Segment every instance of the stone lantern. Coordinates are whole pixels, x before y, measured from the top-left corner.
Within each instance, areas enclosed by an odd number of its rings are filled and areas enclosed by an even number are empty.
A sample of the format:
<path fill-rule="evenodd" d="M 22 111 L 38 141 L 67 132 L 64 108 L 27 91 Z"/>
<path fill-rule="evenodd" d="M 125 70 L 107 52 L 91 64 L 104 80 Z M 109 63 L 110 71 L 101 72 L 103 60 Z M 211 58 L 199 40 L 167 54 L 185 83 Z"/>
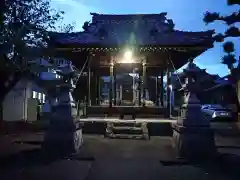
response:
<path fill-rule="evenodd" d="M 183 72 L 185 80 L 185 84 L 183 86 L 182 91 L 184 95 L 183 102 L 181 109 L 181 115 L 176 122 L 172 124 L 173 132 L 173 147 L 176 151 L 179 157 L 191 158 L 208 157 L 213 156 L 216 152 L 215 142 L 214 137 L 214 133 L 210 126 L 210 121 L 203 117 L 201 110 L 201 104 L 199 100 L 196 95 L 196 94 L 200 89 L 197 84 L 196 79 L 196 69 L 193 67 L 197 66 L 192 62 L 190 62 L 187 68 Z"/>
<path fill-rule="evenodd" d="M 75 103 L 72 96 L 72 92 L 74 88 L 73 79 L 77 77 L 78 75 L 70 63 L 70 64 L 58 68 L 60 69 L 56 73 L 62 76 L 62 78 L 54 81 L 58 81 L 52 85 L 49 89 L 53 95 L 56 99 L 56 103 L 52 106 L 52 114 L 50 118 L 50 123 L 47 131 L 45 135 L 44 140 L 43 148 L 48 150 L 46 152 L 51 152 L 56 154 L 61 153 L 76 153 L 80 148 L 83 142 L 82 133 L 82 128 L 79 120 L 77 117 L 77 111 Z"/>

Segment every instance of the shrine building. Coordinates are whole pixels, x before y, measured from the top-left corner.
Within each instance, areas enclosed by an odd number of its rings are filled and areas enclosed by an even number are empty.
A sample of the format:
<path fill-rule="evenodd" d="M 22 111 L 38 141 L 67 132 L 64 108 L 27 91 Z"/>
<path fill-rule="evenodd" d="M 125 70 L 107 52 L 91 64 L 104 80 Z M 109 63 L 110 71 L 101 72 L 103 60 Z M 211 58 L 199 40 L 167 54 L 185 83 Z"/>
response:
<path fill-rule="evenodd" d="M 191 32 L 178 30 L 174 28 L 173 20 L 167 18 L 167 13 L 151 14 L 126 14 L 116 15 L 91 13 L 93 19 L 84 23 L 82 32 L 66 33 L 62 33 L 50 32 L 50 46 L 54 49 L 53 53 L 54 57 L 67 59 L 72 61 L 73 65 L 83 72 L 80 78 L 74 93 L 75 101 L 86 101 L 86 111 L 84 117 L 105 116 L 112 117 L 116 115 L 123 119 L 125 114 L 131 114 L 132 118 L 151 117 L 159 118 L 162 117 L 169 117 L 170 88 L 170 77 L 172 72 L 178 69 L 188 62 L 207 50 L 213 47 L 213 37 L 214 31 Z M 107 91 L 107 99 L 103 97 L 103 85 Z M 108 81 L 104 81 L 102 77 L 108 78 Z"/>

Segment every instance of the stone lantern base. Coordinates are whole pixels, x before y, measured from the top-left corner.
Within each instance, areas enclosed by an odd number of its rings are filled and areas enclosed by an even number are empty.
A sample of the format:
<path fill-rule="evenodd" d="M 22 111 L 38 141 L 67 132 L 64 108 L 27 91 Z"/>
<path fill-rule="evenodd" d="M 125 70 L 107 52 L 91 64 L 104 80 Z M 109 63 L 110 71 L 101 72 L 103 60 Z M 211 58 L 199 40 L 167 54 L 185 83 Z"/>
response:
<path fill-rule="evenodd" d="M 172 124 L 173 129 L 173 133 L 172 144 L 174 149 L 179 157 L 183 157 L 192 159 L 205 158 L 215 157 L 216 153 L 216 148 L 215 144 L 214 133 L 212 129 L 208 127 L 187 127 L 179 125 L 177 123 L 173 123 L 175 124 Z"/>
<path fill-rule="evenodd" d="M 48 153 L 60 154 L 71 153 L 77 153 L 80 149 L 83 143 L 82 130 L 82 124 L 76 119 L 71 114 L 72 107 L 69 106 L 68 109 L 66 106 L 62 106 L 62 108 L 58 106 L 56 111 L 52 118 L 51 117 L 49 127 L 45 135 L 44 140 L 43 148 Z"/>
<path fill-rule="evenodd" d="M 216 149 L 214 136 L 214 132 L 210 125 L 210 120 L 203 117 L 201 110 L 201 105 L 195 94 L 189 91 L 185 97 L 184 103 L 182 107 L 181 118 L 178 119 L 177 122 L 172 124 L 173 132 L 173 141 L 172 145 L 176 152 L 179 157 L 184 157 L 194 159 L 215 157 L 216 153 Z"/>

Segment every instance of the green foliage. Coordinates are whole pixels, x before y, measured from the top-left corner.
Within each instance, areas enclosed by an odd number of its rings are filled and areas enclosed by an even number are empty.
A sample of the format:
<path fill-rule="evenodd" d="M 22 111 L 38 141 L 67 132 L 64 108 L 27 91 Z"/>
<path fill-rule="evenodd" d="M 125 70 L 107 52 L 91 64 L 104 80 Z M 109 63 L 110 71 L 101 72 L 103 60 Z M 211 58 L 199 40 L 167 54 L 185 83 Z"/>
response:
<path fill-rule="evenodd" d="M 215 35 L 214 38 L 216 42 L 223 42 L 225 38 L 230 37 L 240 37 L 240 29 L 237 27 L 235 25 L 240 22 L 240 9 L 238 12 L 234 12 L 231 14 L 226 16 L 222 16 L 218 13 L 216 12 L 210 13 L 212 12 L 206 12 L 204 16 L 203 21 L 207 24 L 212 23 L 218 20 L 223 22 L 227 25 L 230 27 L 224 32 L 226 33 L 222 34 L 220 33 Z M 233 68 L 233 64 L 237 61 L 236 60 L 234 53 L 234 44 L 231 42 L 225 42 L 223 46 L 224 52 L 228 54 L 222 58 L 222 63 L 227 65 L 230 70 L 234 69 Z M 238 4 L 239 6 L 240 4 L 239 0 L 229 0 L 227 1 L 228 5 Z"/>
<path fill-rule="evenodd" d="M 228 65 L 227 66 L 229 69 L 230 70 L 234 69 L 233 68 L 233 64 L 237 62 L 236 61 L 234 54 L 226 54 L 228 55 L 224 55 L 222 59 L 222 64 Z"/>
<path fill-rule="evenodd" d="M 47 48 L 48 36 L 47 30 L 56 31 L 56 23 L 63 19 L 64 12 L 60 11 L 58 12 L 50 7 L 50 0 L 7 0 L 4 5 L 2 17 L 2 22 L 0 25 L 0 55 L 1 61 L 5 61 L 7 65 L 8 64 L 14 65 L 18 69 L 24 69 L 28 63 L 22 63 L 23 61 L 27 61 L 30 54 L 34 55 L 34 53 L 30 53 L 37 49 L 38 52 L 42 49 Z M 66 27 L 62 27 L 62 30 L 72 30 L 72 25 L 66 25 Z M 42 54 L 41 53 L 35 53 L 36 57 Z"/>
<path fill-rule="evenodd" d="M 203 19 L 206 24 L 211 23 L 218 19 L 219 19 L 220 16 L 219 13 L 214 12 L 214 13 L 209 12 L 207 11 L 204 16 L 204 19 Z"/>
<path fill-rule="evenodd" d="M 231 42 L 229 41 L 225 43 L 224 42 L 223 49 L 224 47 L 224 52 L 228 54 L 233 53 L 235 51 L 234 46 L 235 45 Z"/>
<path fill-rule="evenodd" d="M 240 4 L 239 0 L 228 0 L 227 3 L 228 1 L 228 5 L 232 5 L 236 4 L 240 5 Z"/>

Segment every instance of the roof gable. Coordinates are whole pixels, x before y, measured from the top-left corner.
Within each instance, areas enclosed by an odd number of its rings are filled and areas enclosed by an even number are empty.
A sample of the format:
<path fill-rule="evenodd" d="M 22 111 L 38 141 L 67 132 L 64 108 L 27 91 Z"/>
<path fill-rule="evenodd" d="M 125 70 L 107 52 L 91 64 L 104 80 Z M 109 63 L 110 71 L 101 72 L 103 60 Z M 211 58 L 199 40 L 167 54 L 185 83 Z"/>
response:
<path fill-rule="evenodd" d="M 136 32 L 136 30 L 141 30 L 145 31 L 148 29 L 153 29 L 157 31 L 158 32 L 162 32 L 166 31 L 173 30 L 174 23 L 173 25 L 172 23 L 172 27 L 170 27 L 171 22 L 173 23 L 173 21 L 169 19 L 166 18 L 167 13 L 153 14 L 141 14 L 121 15 L 105 15 L 93 13 L 90 14 L 93 15 L 92 20 L 92 25 L 97 25 L 98 28 L 104 27 L 110 30 L 118 31 L 118 32 L 122 30 L 124 27 L 124 31 L 132 31 Z"/>
<path fill-rule="evenodd" d="M 166 18 L 167 13 L 153 14 L 147 14 L 117 15 L 107 15 L 103 14 L 91 13 L 92 17 L 92 21 L 85 22 L 83 26 L 84 32 L 65 34 L 59 35 L 56 41 L 61 44 L 72 44 L 95 45 L 112 46 L 135 45 L 143 46 L 150 45 L 175 46 L 185 45 L 208 44 L 213 42 L 212 39 L 213 31 L 199 32 L 186 32 L 174 30 L 174 25 L 173 20 Z"/>

